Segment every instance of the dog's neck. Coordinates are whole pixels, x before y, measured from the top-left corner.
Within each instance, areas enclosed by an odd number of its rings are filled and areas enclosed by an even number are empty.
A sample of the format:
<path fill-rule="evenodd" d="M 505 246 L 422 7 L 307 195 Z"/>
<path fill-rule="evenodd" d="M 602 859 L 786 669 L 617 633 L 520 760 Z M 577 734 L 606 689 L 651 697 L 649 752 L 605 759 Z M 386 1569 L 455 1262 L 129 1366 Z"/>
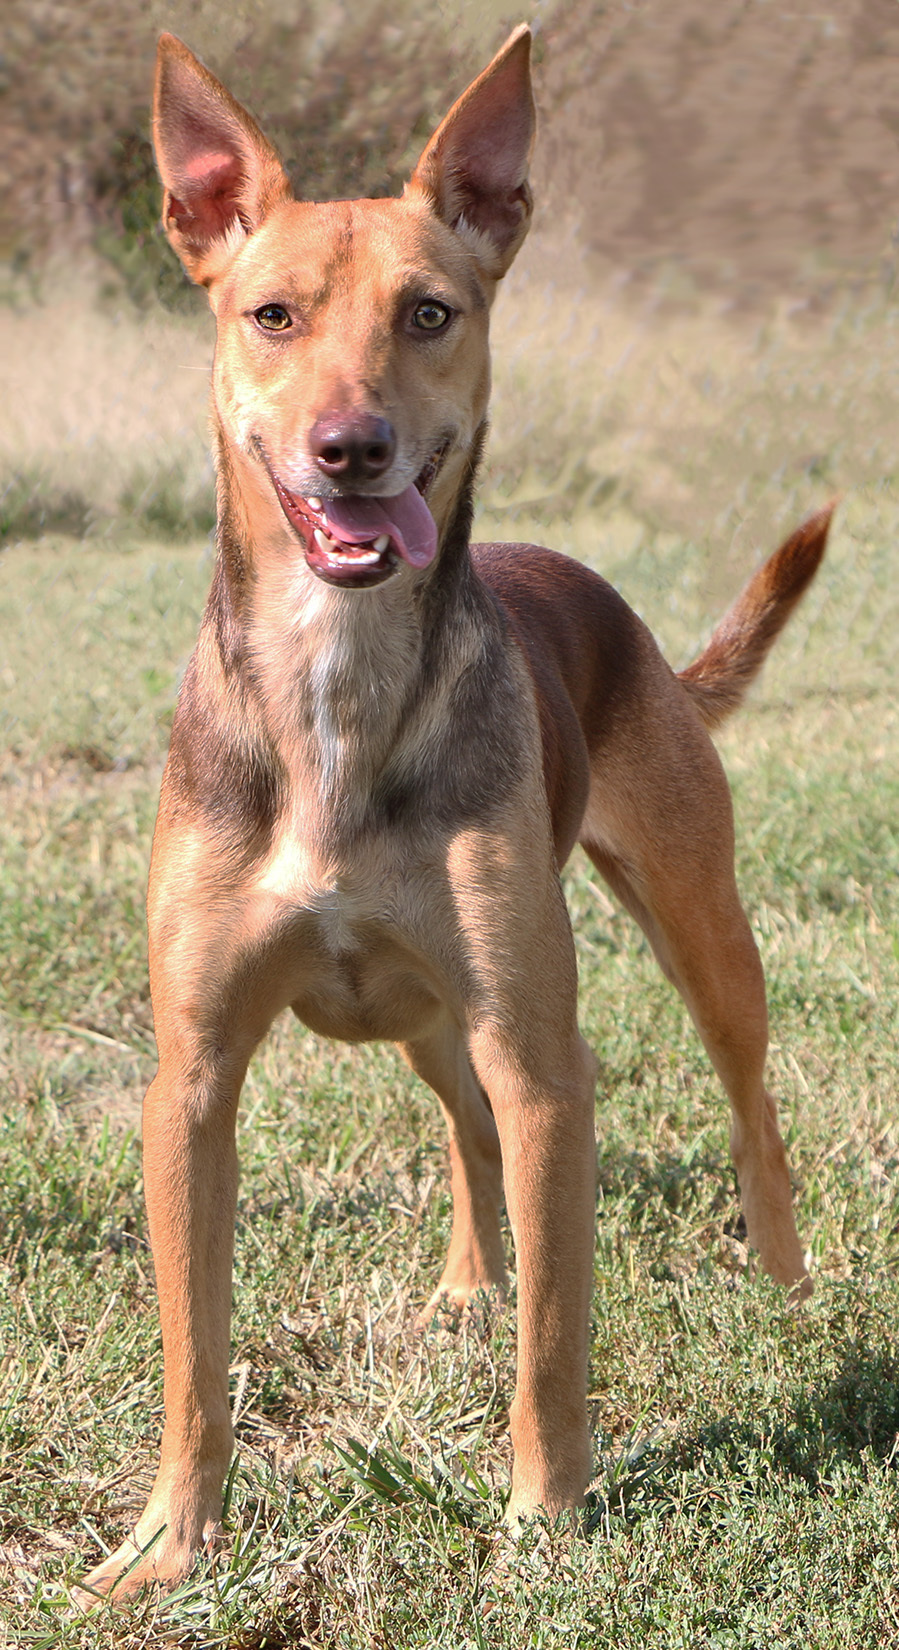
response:
<path fill-rule="evenodd" d="M 206 615 L 230 690 L 253 705 L 253 721 L 291 789 L 298 788 L 334 823 L 340 820 L 350 832 L 361 827 L 374 799 L 408 781 L 421 766 L 431 723 L 446 712 L 446 697 L 484 651 L 483 597 L 469 554 L 473 488 L 484 438 L 479 430 L 458 491 L 441 527 L 438 556 L 422 578 L 403 570 L 387 583 L 368 590 L 339 590 L 321 581 L 308 569 L 300 546 L 288 556 L 252 540 L 248 504 L 226 451 L 219 449 L 218 563 Z"/>

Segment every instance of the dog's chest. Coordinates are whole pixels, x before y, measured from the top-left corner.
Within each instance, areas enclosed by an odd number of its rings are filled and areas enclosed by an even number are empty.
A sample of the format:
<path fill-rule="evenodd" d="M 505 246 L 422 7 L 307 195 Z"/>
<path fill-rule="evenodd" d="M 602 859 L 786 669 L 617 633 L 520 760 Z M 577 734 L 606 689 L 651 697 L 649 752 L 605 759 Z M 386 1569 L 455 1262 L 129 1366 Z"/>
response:
<path fill-rule="evenodd" d="M 391 926 L 384 904 L 371 888 L 337 880 L 307 889 L 301 907 L 309 924 L 313 927 L 322 948 L 336 959 L 355 956 L 369 944 L 372 927 L 387 932 Z"/>
<path fill-rule="evenodd" d="M 277 949 L 287 967 L 291 1002 L 300 1019 L 320 1034 L 348 1040 L 384 1039 L 402 1041 L 417 1035 L 435 1014 L 447 974 L 439 941 L 432 947 L 428 940 L 429 914 L 436 936 L 445 930 L 445 917 L 428 897 L 431 880 L 418 865 L 407 863 L 397 849 L 385 855 L 383 842 L 337 866 L 297 839 L 286 839 L 273 853 L 259 880 L 258 889 L 267 912 L 266 929 L 277 937 Z"/>
<path fill-rule="evenodd" d="M 258 878 L 258 889 L 280 914 L 280 923 L 302 928 L 305 942 L 316 941 L 316 949 L 338 958 L 358 950 L 373 926 L 383 928 L 392 926 L 393 889 L 387 885 L 376 856 L 363 850 L 341 860 L 310 846 L 303 831 L 285 832 L 275 844 Z"/>

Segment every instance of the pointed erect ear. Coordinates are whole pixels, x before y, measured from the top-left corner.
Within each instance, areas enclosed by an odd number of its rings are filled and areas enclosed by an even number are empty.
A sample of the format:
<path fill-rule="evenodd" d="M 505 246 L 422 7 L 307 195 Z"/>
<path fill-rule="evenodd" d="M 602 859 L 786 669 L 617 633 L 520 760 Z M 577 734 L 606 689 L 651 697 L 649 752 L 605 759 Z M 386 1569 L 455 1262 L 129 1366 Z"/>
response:
<path fill-rule="evenodd" d="M 273 206 L 292 197 L 289 184 L 278 156 L 246 111 L 175 36 L 163 33 L 158 46 L 153 119 L 154 145 L 158 169 L 164 186 L 163 225 L 171 243 L 193 281 L 208 285 L 238 241 L 256 229 Z"/>
<path fill-rule="evenodd" d="M 526 234 L 532 211 L 532 199 L 526 176 L 535 128 L 535 111 L 529 72 L 531 32 L 525 24 L 516 29 L 492 62 L 457 101 L 428 144 L 415 170 L 407 191 L 424 195 L 441 220 L 466 239 L 487 273 L 497 278 L 506 272 Z"/>

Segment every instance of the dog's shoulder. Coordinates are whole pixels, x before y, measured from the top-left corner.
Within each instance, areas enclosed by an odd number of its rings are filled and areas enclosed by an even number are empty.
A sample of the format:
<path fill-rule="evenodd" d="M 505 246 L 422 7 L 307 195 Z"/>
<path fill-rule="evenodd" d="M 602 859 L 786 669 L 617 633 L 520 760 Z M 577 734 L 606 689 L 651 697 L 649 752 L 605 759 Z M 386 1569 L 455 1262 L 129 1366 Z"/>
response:
<path fill-rule="evenodd" d="M 610 583 L 587 566 L 564 554 L 530 543 L 505 542 L 471 545 L 472 560 L 479 577 L 493 593 L 535 670 L 542 677 L 550 666 L 559 672 L 575 703 L 586 693 L 605 696 L 637 669 L 646 647 L 655 648 L 647 628 Z"/>
<path fill-rule="evenodd" d="M 224 836 L 246 841 L 270 834 L 278 810 L 283 777 L 275 752 L 262 730 L 238 678 L 225 673 L 219 652 L 208 625 L 204 626 L 183 678 L 176 709 L 162 795 L 167 811 L 199 812 Z"/>
<path fill-rule="evenodd" d="M 583 564 L 557 552 L 527 543 L 490 543 L 471 546 L 474 571 L 490 591 L 526 661 L 534 689 L 541 730 L 545 784 L 560 862 L 566 858 L 577 836 L 586 803 L 589 776 L 588 763 L 606 741 L 615 739 L 630 723 L 647 676 L 647 664 L 670 677 L 647 628 L 610 583 Z"/>

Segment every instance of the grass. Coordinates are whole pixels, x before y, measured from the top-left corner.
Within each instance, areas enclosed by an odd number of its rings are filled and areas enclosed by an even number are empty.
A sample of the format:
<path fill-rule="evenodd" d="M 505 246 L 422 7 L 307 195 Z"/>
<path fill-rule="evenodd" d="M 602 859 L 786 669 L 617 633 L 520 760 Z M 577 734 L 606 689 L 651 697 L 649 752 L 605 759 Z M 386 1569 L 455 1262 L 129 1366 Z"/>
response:
<path fill-rule="evenodd" d="M 531 314 L 530 363 L 516 350 L 509 309 L 499 313 L 495 456 L 485 480 L 480 533 L 544 539 L 599 566 L 649 620 L 674 663 L 685 662 L 761 551 L 834 486 L 849 487 L 822 577 L 779 646 L 760 690 L 720 742 L 737 801 L 740 880 L 766 963 L 772 1014 L 771 1071 L 790 1147 L 803 1234 L 817 1266 L 817 1294 L 800 1315 L 750 1269 L 728 1155 L 725 1107 L 684 1012 L 626 919 L 577 856 L 565 876 L 581 962 L 583 1026 L 599 1056 L 597 1257 L 591 1331 L 591 1406 L 597 1474 L 583 1532 L 534 1528 L 515 1546 L 501 1535 L 514 1369 L 514 1315 L 483 1313 L 418 1334 L 412 1320 L 440 1268 L 450 1218 L 437 1107 L 388 1049 L 335 1047 L 280 1021 L 250 1069 L 242 1109 L 232 1377 L 240 1450 L 230 1487 L 226 1546 L 167 1601 L 148 1597 L 122 1620 L 102 1611 L 87 1625 L 69 1615 L 67 1587 L 131 1524 L 149 1484 L 161 1421 L 161 1363 L 139 1157 L 139 1101 L 154 1066 L 142 905 L 153 812 L 175 694 L 209 576 L 209 548 L 120 505 L 161 466 L 177 508 L 202 481 L 201 374 L 186 402 L 170 395 L 173 360 L 201 366 L 204 349 L 184 320 L 113 330 L 93 311 L 96 386 L 76 392 L 79 339 L 60 337 L 59 383 L 7 404 L 7 451 L 102 502 L 82 537 L 11 532 L 0 562 L 2 1077 L 8 1093 L 0 1139 L 0 1645 L 453 1646 L 875 1647 L 897 1642 L 899 1388 L 896 1067 L 899 991 L 899 774 L 895 678 L 897 501 L 887 423 L 889 312 L 868 297 L 815 323 L 780 316 L 763 325 L 591 296 L 579 308 L 593 343 L 558 352 L 535 283 L 516 294 Z M 52 444 L 36 440 L 42 417 L 58 419 Z"/>

